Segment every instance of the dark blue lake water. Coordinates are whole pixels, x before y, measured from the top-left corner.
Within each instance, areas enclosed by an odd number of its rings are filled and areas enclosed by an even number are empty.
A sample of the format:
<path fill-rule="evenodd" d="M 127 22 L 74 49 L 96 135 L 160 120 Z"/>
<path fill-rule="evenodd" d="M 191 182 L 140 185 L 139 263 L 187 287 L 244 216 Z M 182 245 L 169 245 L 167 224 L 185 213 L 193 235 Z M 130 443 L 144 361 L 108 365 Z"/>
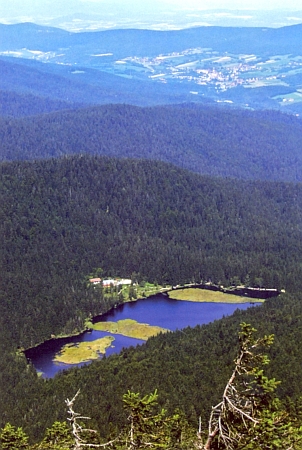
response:
<path fill-rule="evenodd" d="M 193 327 L 199 324 L 205 324 L 231 314 L 237 309 L 246 309 L 252 305 L 248 303 L 237 304 L 223 303 L 199 303 L 173 300 L 163 295 L 159 295 L 129 303 L 126 303 L 95 319 L 94 322 L 103 321 L 116 321 L 128 318 L 133 319 L 141 323 L 146 323 L 150 325 L 156 325 L 173 331 L 189 326 Z M 26 352 L 26 356 L 30 359 L 37 370 L 42 372 L 44 377 L 52 377 L 61 370 L 69 368 L 73 366 L 53 362 L 53 358 L 65 344 L 92 341 L 102 337 L 110 335 L 110 333 L 93 330 L 91 333 L 84 333 L 80 336 L 49 341 L 37 347 Z M 110 348 L 106 352 L 107 356 L 111 354 L 120 352 L 122 348 L 139 345 L 143 343 L 144 341 L 119 335 L 114 335 L 115 340 Z M 84 363 L 77 365 L 80 366 L 88 363 Z"/>

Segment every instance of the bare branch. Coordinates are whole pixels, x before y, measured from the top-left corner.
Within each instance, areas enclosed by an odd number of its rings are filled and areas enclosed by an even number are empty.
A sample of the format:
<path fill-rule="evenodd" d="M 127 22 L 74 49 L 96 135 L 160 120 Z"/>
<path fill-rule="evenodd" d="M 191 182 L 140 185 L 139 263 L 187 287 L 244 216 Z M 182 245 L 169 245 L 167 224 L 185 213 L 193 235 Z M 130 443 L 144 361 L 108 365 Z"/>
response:
<path fill-rule="evenodd" d="M 73 406 L 76 399 L 80 392 L 79 389 L 72 400 L 66 399 L 65 402 L 68 408 L 68 413 L 70 416 L 67 420 L 71 423 L 73 436 L 75 441 L 74 450 L 80 449 L 84 447 L 91 448 L 97 448 L 106 447 L 111 445 L 119 439 L 119 436 L 112 440 L 102 444 L 91 444 L 86 442 L 81 436 L 84 432 L 95 433 L 97 432 L 91 429 L 83 428 L 78 422 L 78 420 L 90 420 L 90 418 L 79 414 L 74 411 Z"/>
<path fill-rule="evenodd" d="M 209 420 L 208 435 L 204 450 L 211 450 L 213 441 L 216 438 L 223 442 L 226 450 L 233 450 L 243 436 L 242 429 L 248 430 L 250 422 L 253 426 L 258 424 L 259 420 L 255 416 L 255 394 L 254 396 L 251 382 L 246 380 L 247 376 L 255 377 L 255 368 L 267 362 L 267 358 L 257 351 L 259 347 L 270 345 L 273 338 L 272 336 L 265 336 L 264 338 L 254 339 L 252 335 L 255 330 L 250 325 L 242 324 L 242 330 L 239 334 L 240 346 L 238 354 L 234 362 L 235 366 L 233 371 L 225 387 L 222 397 L 222 401 L 212 408 L 211 414 Z M 237 428 L 233 427 L 234 415 L 238 424 Z"/>

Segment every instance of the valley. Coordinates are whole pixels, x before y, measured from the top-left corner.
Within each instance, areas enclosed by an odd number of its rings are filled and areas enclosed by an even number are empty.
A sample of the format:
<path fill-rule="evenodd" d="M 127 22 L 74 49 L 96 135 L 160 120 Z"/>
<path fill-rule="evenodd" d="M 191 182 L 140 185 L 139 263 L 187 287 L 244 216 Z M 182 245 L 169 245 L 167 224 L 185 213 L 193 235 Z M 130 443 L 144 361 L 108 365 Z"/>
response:
<path fill-rule="evenodd" d="M 261 335 L 269 332 L 278 334 L 278 352 L 272 353 L 272 373 L 283 381 L 278 392 L 282 400 L 290 396 L 296 405 L 300 391 L 300 335 L 299 318 L 301 314 L 301 238 L 302 196 L 300 183 L 286 181 L 232 179 L 198 174 L 167 162 L 145 159 L 81 153 L 42 157 L 42 148 L 53 149 L 78 140 L 82 130 L 100 122 L 100 110 L 92 108 L 85 120 L 74 121 L 77 111 L 63 114 L 72 126 L 63 144 L 59 132 L 61 119 L 53 122 L 51 115 L 24 119 L 3 119 L 6 137 L 2 141 L 3 154 L 9 139 L 12 160 L 1 162 L 0 185 L 1 207 L 1 244 L 0 313 L 2 358 L 0 358 L 2 411 L 8 421 L 21 424 L 34 441 L 41 439 L 46 428 L 65 417 L 64 400 L 70 397 L 70 388 L 76 385 L 83 393 L 79 406 L 95 420 L 94 425 L 104 437 L 108 435 L 112 419 L 119 429 L 126 421 L 120 399 L 128 389 L 146 390 L 159 389 L 171 412 L 176 408 L 192 412 L 191 426 L 200 414 L 204 423 L 213 403 L 213 391 L 220 392 L 228 375 L 238 341 L 237 336 L 240 322 L 256 323 Z M 278 297 L 266 300 L 260 307 L 251 307 L 248 300 L 239 311 L 237 303 L 189 302 L 165 299 L 170 304 L 185 308 L 186 313 L 167 312 L 170 324 L 152 323 L 144 299 L 140 318 L 131 317 L 137 322 L 172 330 L 152 337 L 144 342 L 116 333 L 106 352 L 106 358 L 97 358 L 104 348 L 85 343 L 85 350 L 81 347 L 80 366 L 52 361 L 68 341 L 60 340 L 56 349 L 54 335 L 74 335 L 84 329 L 86 317 L 102 316 L 119 302 L 120 289 L 101 289 L 88 280 L 101 277 L 105 279 L 134 280 L 140 290 L 130 295 L 134 298 L 165 286 L 189 285 L 198 280 L 210 280 L 213 284 L 226 286 L 246 284 L 260 288 L 286 290 Z M 208 109 L 202 115 L 190 107 L 160 108 L 152 111 L 135 107 L 109 105 L 102 111 L 107 123 L 118 120 L 121 125 L 126 116 L 133 135 L 135 129 L 136 145 L 144 135 L 138 126 L 137 115 L 143 113 L 143 123 L 150 125 L 152 116 L 162 125 L 177 117 L 195 118 L 201 132 L 207 127 L 216 137 L 216 147 L 208 142 L 208 151 L 217 150 L 218 129 L 212 126 L 222 118 L 222 137 L 228 119 L 236 129 L 246 130 L 241 114 Z M 299 119 L 270 113 L 268 121 L 266 114 L 247 113 L 247 124 L 257 131 L 265 123 L 299 133 Z M 20 351 L 46 341 L 48 348 L 37 367 L 29 364 Z M 125 127 L 110 133 L 110 126 L 103 126 L 101 137 L 107 131 L 107 143 L 120 134 L 125 145 Z M 20 159 L 25 144 L 40 157 L 30 160 Z M 93 330 L 88 336 L 91 341 L 104 338 L 110 332 Z M 202 324 L 200 305 L 213 306 L 212 312 Z M 69 362 L 79 361 L 70 358 L 76 347 L 78 338 L 74 336 L 73 346 L 66 349 Z M 42 372 L 50 371 L 48 380 L 38 376 L 36 368 Z M 138 306 L 138 302 L 125 302 L 123 308 Z M 183 323 L 192 307 L 192 321 Z M 163 317 L 163 308 L 156 304 L 155 311 Z M 179 399 L 179 383 L 184 395 Z M 260 134 L 249 133 L 257 138 L 258 144 Z M 92 333 L 105 333 L 96 338 Z M 197 387 L 192 397 L 192 385 Z M 103 419 L 97 420 L 101 410 Z"/>
<path fill-rule="evenodd" d="M 234 54 L 227 52 L 221 53 L 210 48 L 191 48 L 184 51 L 150 57 L 146 55 L 142 57 L 135 55 L 116 60 L 113 53 L 92 54 L 89 61 L 82 62 L 80 69 L 76 67 L 79 63 L 73 62 L 63 53 L 35 51 L 24 49 L 16 51 L 3 51 L 0 55 L 39 61 L 44 63 L 61 64 L 75 67 L 70 73 L 74 75 L 75 81 L 85 78 L 86 68 L 99 70 L 106 73 L 123 77 L 128 79 L 161 83 L 180 83 L 187 88 L 187 93 L 212 98 L 217 102 L 233 103 L 247 107 L 252 105 L 244 104 L 240 94 L 236 92 L 236 88 L 240 86 L 246 89 L 252 88 L 275 87 L 271 100 L 277 100 L 280 107 L 284 107 L 289 103 L 293 104 L 302 100 L 302 57 L 298 55 L 274 55 L 266 56 L 251 54 Z M 192 101 L 198 100 L 192 96 Z M 227 94 L 231 97 L 228 101 Z"/>
<path fill-rule="evenodd" d="M 102 360 L 104 355 L 108 356 L 118 354 L 124 349 L 144 344 L 149 339 L 160 334 L 208 323 L 221 317 L 230 315 L 237 310 L 243 310 L 261 305 L 261 300 L 237 297 L 227 294 L 216 295 L 212 290 L 212 297 L 207 290 L 200 290 L 199 302 L 192 289 L 188 289 L 187 301 L 180 301 L 161 294 L 155 295 L 151 297 L 117 305 L 105 313 L 85 322 L 86 331 L 76 336 L 52 338 L 39 345 L 24 351 L 27 358 L 44 378 L 51 378 L 63 371 L 75 367 L 80 367 L 95 360 Z M 180 291 L 182 300 L 186 300 L 184 294 Z"/>
<path fill-rule="evenodd" d="M 302 25 L 248 27 L 196 26 L 174 30 L 143 29 L 77 30 L 75 21 L 72 31 L 28 23 L 0 25 L 0 399 L 0 448 L 6 431 L 29 435 L 28 449 L 57 447 L 50 437 L 60 435 L 60 447 L 66 428 L 66 399 L 77 397 L 77 410 L 90 417 L 100 445 L 121 433 L 127 436 L 128 416 L 123 401 L 147 403 L 158 399 L 158 409 L 177 421 L 176 434 L 186 436 L 183 443 L 176 437 L 172 449 L 189 450 L 195 446 L 198 423 L 204 440 L 212 407 L 219 404 L 243 341 L 268 344 L 263 362 L 271 361 L 264 373 L 255 371 L 259 388 L 276 393 L 270 397 L 253 394 L 261 428 L 254 426 L 252 444 L 272 439 L 266 417 L 275 425 L 285 420 L 286 440 L 282 434 L 276 448 L 295 448 L 287 436 L 301 434 L 302 248 L 302 57 L 300 51 Z M 254 326 L 258 331 L 256 341 L 250 336 Z M 160 448 L 167 448 L 164 433 Z M 255 359 L 262 360 L 262 349 Z"/>
<path fill-rule="evenodd" d="M 78 91 L 75 100 L 87 104 L 103 104 L 118 101 L 143 105 L 189 102 L 223 104 L 227 106 L 256 109 L 270 108 L 296 114 L 301 113 L 302 60 L 298 50 L 301 34 L 300 24 L 278 28 L 218 27 L 196 27 L 178 30 L 120 29 L 72 33 L 65 30 L 31 24 L 14 25 L 0 25 L 0 60 L 4 63 L 14 63 L 40 73 L 32 76 L 46 76 L 52 84 L 55 77 L 62 76 L 61 83 L 69 83 L 69 89 Z M 24 92 L 32 92 L 41 86 L 28 86 L 30 80 L 24 79 L 21 68 L 18 90 L 23 86 Z M 55 86 L 43 94 L 49 97 L 56 95 L 58 79 Z M 0 90 L 11 81 L 5 77 L 0 84 Z M 66 95 L 59 100 L 71 101 L 72 95 Z M 107 91 L 96 92 L 102 87 L 106 86 Z M 88 96 L 83 95 L 83 90 L 87 91 Z"/>
<path fill-rule="evenodd" d="M 24 353 L 30 362 L 34 364 L 38 373 L 46 377 L 53 376 L 60 371 L 75 365 L 80 366 L 107 355 L 118 353 L 124 347 L 142 343 L 153 336 L 180 328 L 207 322 L 212 319 L 220 318 L 222 313 L 231 314 L 236 308 L 245 309 L 253 305 L 260 305 L 264 298 L 277 297 L 281 293 L 274 289 L 270 290 L 240 286 L 234 286 L 227 288 L 212 285 L 212 283 L 193 283 L 182 286 L 159 286 L 147 282 L 133 283 L 129 280 L 116 278 L 105 279 L 95 278 L 89 278 L 87 289 L 93 289 L 97 295 L 102 294 L 105 299 L 115 298 L 117 302 L 114 308 L 104 314 L 85 320 L 85 331 L 75 335 L 62 337 L 53 335 L 51 339 L 31 348 L 26 349 Z M 187 302 L 203 303 L 199 308 L 188 306 Z M 177 301 L 185 301 L 181 308 L 177 307 Z M 102 269 L 96 269 L 96 273 L 101 273 Z M 176 322 L 176 314 L 180 318 Z M 152 325 L 148 324 L 151 319 Z M 159 312 L 158 316 L 155 311 Z"/>

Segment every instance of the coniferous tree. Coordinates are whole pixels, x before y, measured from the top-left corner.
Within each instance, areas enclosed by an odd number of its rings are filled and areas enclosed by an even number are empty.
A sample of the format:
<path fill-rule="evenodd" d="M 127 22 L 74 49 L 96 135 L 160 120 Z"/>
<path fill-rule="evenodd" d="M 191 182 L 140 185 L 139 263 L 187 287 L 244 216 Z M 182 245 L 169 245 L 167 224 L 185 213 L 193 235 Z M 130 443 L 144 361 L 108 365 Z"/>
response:
<path fill-rule="evenodd" d="M 265 347 L 269 347 L 273 342 L 273 335 L 268 335 L 261 338 L 253 337 L 256 329 L 243 322 L 239 334 L 239 350 L 235 361 L 235 367 L 223 393 L 222 401 L 213 408 L 210 416 L 208 436 L 203 450 L 237 450 L 241 449 L 252 450 L 265 449 L 269 450 L 288 449 L 299 449 L 302 442 L 302 428 L 292 423 L 288 415 L 282 407 L 281 403 L 276 396 L 275 391 L 279 383 L 274 378 L 270 379 L 264 375 L 263 366 L 269 363 L 268 356 L 261 351 Z"/>
<path fill-rule="evenodd" d="M 1 450 L 24 450 L 28 448 L 28 437 L 23 431 L 22 427 L 18 427 L 18 428 L 14 426 L 9 423 L 8 422 L 0 432 Z"/>

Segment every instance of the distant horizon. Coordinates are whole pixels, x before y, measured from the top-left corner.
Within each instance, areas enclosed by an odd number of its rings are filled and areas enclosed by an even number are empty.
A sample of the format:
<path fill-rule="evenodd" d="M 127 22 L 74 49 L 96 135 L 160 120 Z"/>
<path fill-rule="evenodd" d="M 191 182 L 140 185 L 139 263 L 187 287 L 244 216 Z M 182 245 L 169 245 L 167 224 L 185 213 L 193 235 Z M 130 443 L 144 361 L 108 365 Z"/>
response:
<path fill-rule="evenodd" d="M 89 31 L 122 28 L 141 28 L 159 30 L 181 29 L 199 26 L 233 26 L 270 27 L 274 28 L 302 23 L 302 5 L 298 5 L 298 0 L 288 0 L 285 8 L 282 0 L 266 0 L 265 5 L 259 0 L 204 0 L 201 7 L 198 0 L 187 0 L 184 7 L 183 0 L 146 0 L 143 4 L 132 0 L 75 0 L 63 3 L 59 0 L 10 0 L 9 4 L 0 6 L 0 24 L 12 24 L 30 22 L 42 25 L 53 26 L 65 29 L 69 31 Z"/>

